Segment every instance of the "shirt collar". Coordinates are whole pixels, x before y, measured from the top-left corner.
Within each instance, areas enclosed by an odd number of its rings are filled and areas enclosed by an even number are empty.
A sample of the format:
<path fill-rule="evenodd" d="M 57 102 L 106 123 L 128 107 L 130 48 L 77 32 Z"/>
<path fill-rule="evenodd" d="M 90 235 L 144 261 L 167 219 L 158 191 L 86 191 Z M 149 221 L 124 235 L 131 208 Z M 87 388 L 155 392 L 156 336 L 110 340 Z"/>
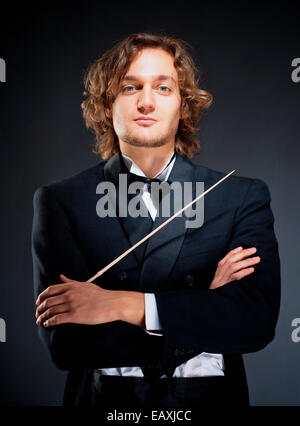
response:
<path fill-rule="evenodd" d="M 175 149 L 162 168 L 162 169 L 153 177 L 163 181 L 167 180 L 170 174 L 175 162 L 176 158 L 176 154 Z M 135 163 L 131 158 L 121 152 L 121 154 L 124 160 L 125 164 L 128 169 L 130 173 L 133 173 L 140 176 L 146 176 L 140 168 Z"/>

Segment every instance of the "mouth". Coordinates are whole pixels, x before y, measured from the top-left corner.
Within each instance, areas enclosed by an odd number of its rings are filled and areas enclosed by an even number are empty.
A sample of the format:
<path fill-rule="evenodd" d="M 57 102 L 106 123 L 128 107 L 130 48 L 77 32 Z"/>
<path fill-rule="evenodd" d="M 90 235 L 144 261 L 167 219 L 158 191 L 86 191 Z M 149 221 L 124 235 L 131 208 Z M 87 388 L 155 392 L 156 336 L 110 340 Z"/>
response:
<path fill-rule="evenodd" d="M 150 126 L 156 123 L 157 120 L 154 119 L 150 117 L 138 117 L 135 121 L 138 125 L 145 126 Z"/>

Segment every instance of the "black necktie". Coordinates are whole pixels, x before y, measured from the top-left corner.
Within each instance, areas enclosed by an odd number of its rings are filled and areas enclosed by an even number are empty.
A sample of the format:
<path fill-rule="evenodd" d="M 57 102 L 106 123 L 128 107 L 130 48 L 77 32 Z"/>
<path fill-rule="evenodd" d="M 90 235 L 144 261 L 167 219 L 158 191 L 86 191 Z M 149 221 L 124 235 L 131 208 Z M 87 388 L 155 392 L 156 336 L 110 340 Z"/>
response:
<path fill-rule="evenodd" d="M 136 175 L 136 174 L 129 172 L 128 175 L 128 185 L 129 185 L 134 182 L 138 181 L 147 184 L 148 190 L 151 194 L 151 183 L 154 182 L 160 183 L 162 182 L 166 182 L 170 184 L 171 184 L 171 181 L 168 180 L 166 181 L 161 180 L 157 178 L 149 178 L 145 176 Z"/>
<path fill-rule="evenodd" d="M 160 183 L 164 181 L 157 178 L 149 178 L 145 176 L 143 176 L 137 175 L 131 172 L 129 172 L 128 175 L 128 185 L 129 185 L 133 182 L 139 181 L 140 182 L 146 183 L 149 191 L 151 194 L 151 184 L 152 182 L 156 182 Z M 173 154 L 167 164 L 164 168 L 163 170 L 165 170 L 170 164 L 173 160 L 176 155 L 176 153 L 174 150 Z M 171 184 L 171 181 L 167 180 L 164 182 L 168 182 L 166 183 Z M 122 157 L 122 161 L 124 161 L 123 159 Z"/>
<path fill-rule="evenodd" d="M 129 172 L 128 177 L 129 184 L 130 183 L 137 181 L 143 182 L 149 184 L 150 184 L 153 182 L 160 182 L 162 181 L 156 178 L 149 178 L 145 176 L 136 175 L 136 174 Z"/>

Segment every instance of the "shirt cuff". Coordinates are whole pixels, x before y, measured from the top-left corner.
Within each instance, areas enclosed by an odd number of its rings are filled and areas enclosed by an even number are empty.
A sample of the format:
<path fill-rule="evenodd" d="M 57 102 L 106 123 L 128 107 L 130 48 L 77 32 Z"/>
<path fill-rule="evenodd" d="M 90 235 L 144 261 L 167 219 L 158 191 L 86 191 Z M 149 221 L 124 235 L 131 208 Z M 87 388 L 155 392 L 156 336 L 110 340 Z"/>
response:
<path fill-rule="evenodd" d="M 162 332 L 162 328 L 158 313 L 155 295 L 151 293 L 146 293 L 144 294 L 145 302 L 145 321 L 146 327 L 145 331 L 149 334 L 160 335 L 162 337 L 163 333 L 158 331 L 161 330 Z"/>

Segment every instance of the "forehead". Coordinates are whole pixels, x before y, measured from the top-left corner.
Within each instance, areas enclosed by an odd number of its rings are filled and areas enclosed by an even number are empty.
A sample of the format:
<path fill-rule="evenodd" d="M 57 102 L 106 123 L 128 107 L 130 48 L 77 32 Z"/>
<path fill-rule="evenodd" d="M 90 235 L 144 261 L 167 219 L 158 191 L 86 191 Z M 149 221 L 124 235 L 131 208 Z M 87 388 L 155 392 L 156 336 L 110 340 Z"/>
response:
<path fill-rule="evenodd" d="M 157 75 L 164 75 L 172 77 L 176 82 L 178 79 L 177 72 L 174 66 L 174 59 L 169 53 L 164 50 L 160 48 L 147 48 L 140 51 L 131 63 L 125 75 L 125 77 L 132 75 L 139 77 L 140 79 L 147 78 L 151 78 Z"/>

